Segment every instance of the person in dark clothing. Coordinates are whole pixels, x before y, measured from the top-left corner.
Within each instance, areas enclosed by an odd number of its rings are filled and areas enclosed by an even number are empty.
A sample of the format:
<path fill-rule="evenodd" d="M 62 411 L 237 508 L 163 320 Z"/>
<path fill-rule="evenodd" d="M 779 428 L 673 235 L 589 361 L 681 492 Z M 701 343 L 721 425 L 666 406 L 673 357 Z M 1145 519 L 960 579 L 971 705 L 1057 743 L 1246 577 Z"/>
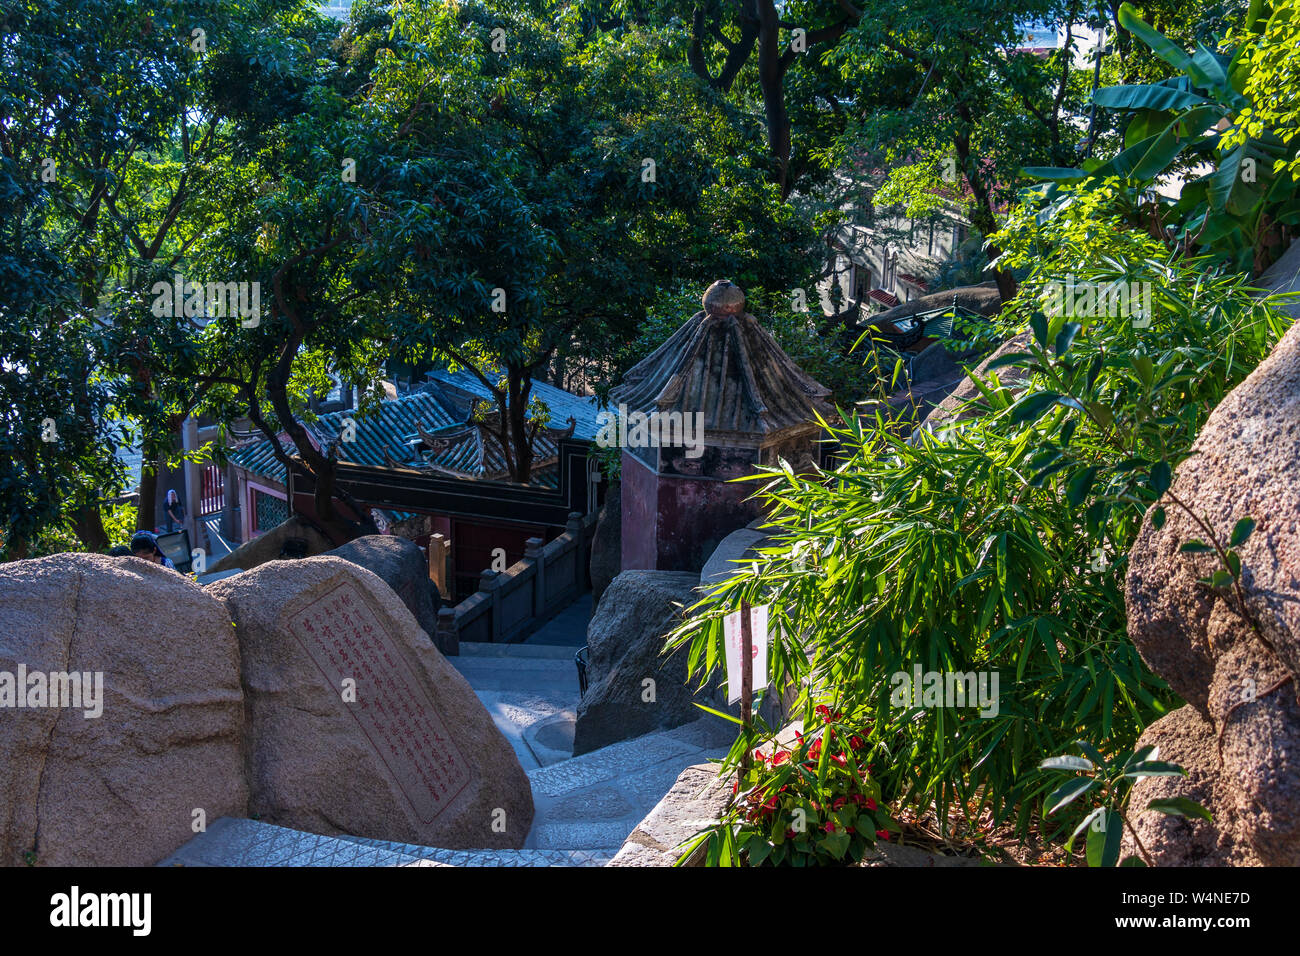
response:
<path fill-rule="evenodd" d="M 130 547 L 118 545 L 111 548 L 107 553 L 108 556 L 118 557 L 131 556 L 132 554 Z"/>
<path fill-rule="evenodd" d="M 182 529 L 186 514 L 185 508 L 176 491 L 172 489 L 167 492 L 165 507 L 166 515 L 165 527 L 168 533 L 172 533 Z"/>
<path fill-rule="evenodd" d="M 153 534 L 147 531 L 138 531 L 132 538 L 130 548 L 132 555 L 160 564 L 175 571 L 175 565 L 161 551 Z"/>

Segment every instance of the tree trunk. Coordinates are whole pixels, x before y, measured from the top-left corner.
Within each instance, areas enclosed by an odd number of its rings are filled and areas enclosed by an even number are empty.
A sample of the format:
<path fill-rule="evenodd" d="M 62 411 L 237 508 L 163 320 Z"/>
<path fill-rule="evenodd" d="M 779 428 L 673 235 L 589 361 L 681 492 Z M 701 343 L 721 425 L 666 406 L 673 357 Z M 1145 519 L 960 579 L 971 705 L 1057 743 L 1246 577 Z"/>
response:
<path fill-rule="evenodd" d="M 513 480 L 520 483 L 527 483 L 531 478 L 532 451 L 527 432 L 527 410 L 528 400 L 531 389 L 531 381 L 524 382 L 523 369 L 511 366 L 508 370 L 508 396 L 509 433 L 514 459 Z"/>
<path fill-rule="evenodd" d="M 759 8 L 758 69 L 768 130 L 769 149 L 777 164 L 777 180 L 783 201 L 787 198 L 790 189 L 789 176 L 791 148 L 791 125 L 784 101 L 782 51 L 779 44 L 779 15 L 773 0 L 766 0 Z"/>
<path fill-rule="evenodd" d="M 969 139 L 964 134 L 954 135 L 954 150 L 974 197 L 971 212 L 971 222 L 987 240 L 998 230 L 998 224 L 994 210 L 992 194 L 985 183 L 977 162 L 972 159 Z M 999 269 L 993 272 L 1002 302 L 1006 303 L 1016 295 L 1017 285 L 1011 274 Z M 1001 254 L 1001 250 L 992 244 L 987 244 L 985 248 L 989 262 L 995 261 Z"/>
<path fill-rule="evenodd" d="M 82 544 L 88 551 L 97 552 L 104 552 L 110 547 L 111 543 L 103 524 L 100 509 L 94 505 L 83 505 L 77 509 L 74 515 L 74 530 Z"/>
<path fill-rule="evenodd" d="M 158 475 L 157 461 L 148 459 L 142 455 L 140 481 L 136 524 L 137 530 L 153 530 L 155 526 L 156 512 L 156 502 Z"/>

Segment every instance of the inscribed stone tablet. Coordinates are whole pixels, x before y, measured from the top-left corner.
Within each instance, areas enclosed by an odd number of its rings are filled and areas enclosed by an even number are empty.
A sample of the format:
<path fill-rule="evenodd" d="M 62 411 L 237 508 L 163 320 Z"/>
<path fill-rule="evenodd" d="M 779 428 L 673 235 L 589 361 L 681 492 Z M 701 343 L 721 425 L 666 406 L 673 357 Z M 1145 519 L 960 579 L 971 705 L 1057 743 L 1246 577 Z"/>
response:
<path fill-rule="evenodd" d="M 356 700 L 347 705 L 378 758 L 421 822 L 428 824 L 440 815 L 470 783 L 469 767 L 445 727 L 430 696 L 367 599 L 351 582 L 345 580 L 318 598 L 285 614 L 285 626 L 309 655 L 333 693 L 342 693 L 345 679 L 355 680 Z"/>

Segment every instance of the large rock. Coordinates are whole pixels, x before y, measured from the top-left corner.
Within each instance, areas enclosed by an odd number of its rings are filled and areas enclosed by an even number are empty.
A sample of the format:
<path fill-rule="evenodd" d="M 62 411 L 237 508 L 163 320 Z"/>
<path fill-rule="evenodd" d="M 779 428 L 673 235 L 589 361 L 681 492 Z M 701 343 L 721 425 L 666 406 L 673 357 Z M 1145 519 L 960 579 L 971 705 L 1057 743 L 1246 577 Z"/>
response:
<path fill-rule="evenodd" d="M 1142 734 L 1141 745 L 1158 747 L 1158 758 L 1183 766 L 1189 776 L 1143 778 L 1135 784 L 1129 803 L 1129 817 L 1144 849 L 1153 854 L 1153 861 L 1162 866 L 1226 866 L 1259 865 L 1259 860 L 1249 848 L 1249 841 L 1242 838 L 1240 822 L 1232 809 L 1232 801 L 1218 799 L 1221 788 L 1214 727 L 1191 706 L 1184 706 L 1150 725 Z M 1152 800 L 1185 797 L 1217 810 L 1214 825 L 1198 818 L 1167 815 L 1145 809 Z M 1121 856 L 1142 855 L 1130 832 L 1125 832 Z"/>
<path fill-rule="evenodd" d="M 225 607 L 186 577 L 141 559 L 79 554 L 60 555 L 0 565 L 0 672 L 7 675 L 59 672 L 102 673 L 101 715 L 87 718 L 87 706 L 12 709 L 14 685 L 0 676 L 0 774 L 0 862 L 21 866 L 31 853 L 37 865 L 152 865 L 192 838 L 196 822 L 211 822 L 224 815 L 244 816 L 248 807 L 241 746 L 243 713 L 237 641 Z"/>
<path fill-rule="evenodd" d="M 618 575 L 605 592 L 588 626 L 589 686 L 578 707 L 574 744 L 575 756 L 612 743 L 686 723 L 701 716 L 687 683 L 685 653 L 663 657 L 664 638 L 682 619 L 682 610 L 696 603 L 699 574 L 631 569 Z M 647 688 L 643 681 L 653 679 L 653 700 L 647 702 Z"/>
<path fill-rule="evenodd" d="M 980 395 L 972 375 L 986 381 L 989 376 L 988 367 L 993 361 L 1013 352 L 1024 351 L 1031 335 L 1030 331 L 1024 331 L 1006 341 L 988 356 L 935 406 L 924 419 L 926 429 L 935 430 L 975 416 L 978 412 L 970 403 Z M 1028 378 L 1027 371 L 1016 366 L 1005 366 L 995 371 L 1003 387 L 1014 390 L 1024 385 Z"/>
<path fill-rule="evenodd" d="M 711 763 L 693 765 L 683 770 L 670 790 L 634 830 L 608 865 L 614 867 L 674 867 L 682 855 L 681 846 L 699 833 L 717 824 L 725 812 L 731 793 L 730 783 L 719 777 L 719 765 Z M 683 866 L 703 866 L 706 847 L 702 846 L 693 851 Z"/>
<path fill-rule="evenodd" d="M 370 535 L 356 539 L 328 553 L 365 568 L 379 577 L 396 593 L 431 640 L 437 636 L 437 616 L 441 603 L 441 596 L 428 577 L 428 561 L 414 541 L 391 535 Z"/>
<path fill-rule="evenodd" d="M 589 567 L 592 590 L 593 607 L 597 606 L 604 591 L 621 570 L 622 555 L 621 512 L 621 481 L 614 481 L 610 484 L 600 511 L 593 537 Z"/>
<path fill-rule="evenodd" d="M 515 755 L 468 684 L 433 646 L 398 596 L 376 575 L 336 556 L 324 555 L 303 560 L 271 562 L 209 586 L 208 592 L 226 602 L 238 634 L 248 717 L 249 809 L 268 822 L 328 835 L 344 834 L 450 848 L 522 847 L 534 813 L 529 783 Z"/>
<path fill-rule="evenodd" d="M 1296 696 L 1300 669 L 1300 328 L 1297 324 L 1285 336 L 1271 355 L 1213 411 L 1163 503 L 1167 520 L 1158 531 L 1147 518 L 1132 550 L 1126 593 L 1130 635 L 1145 661 L 1194 709 L 1205 729 L 1172 734 L 1166 718 L 1146 730 L 1141 743 L 1178 742 L 1166 752 L 1202 769 L 1209 782 L 1204 789 L 1214 810 L 1217 854 L 1201 860 L 1161 837 L 1150 813 L 1140 814 L 1139 832 L 1153 839 L 1148 848 L 1158 862 L 1256 862 L 1268 865 L 1300 865 L 1300 705 Z M 1218 568 L 1216 556 L 1179 553 L 1179 547 L 1193 538 L 1206 539 L 1205 524 L 1220 542 L 1227 542 L 1237 521 L 1250 516 L 1259 524 L 1239 551 L 1244 608 L 1231 589 L 1213 590 L 1199 582 Z M 1134 790 L 1136 807 L 1156 786 L 1144 783 Z M 1192 726 L 1193 716 L 1181 712 L 1174 729 Z M 1174 503 L 1173 495 L 1186 504 L 1190 514 Z"/>
<path fill-rule="evenodd" d="M 287 543 L 295 550 L 305 548 L 306 556 L 321 554 L 334 547 L 334 543 L 316 527 L 297 515 L 293 515 L 279 525 L 251 539 L 217 561 L 207 565 L 206 572 L 210 574 L 233 570 L 247 570 L 273 560 L 280 559 Z"/>

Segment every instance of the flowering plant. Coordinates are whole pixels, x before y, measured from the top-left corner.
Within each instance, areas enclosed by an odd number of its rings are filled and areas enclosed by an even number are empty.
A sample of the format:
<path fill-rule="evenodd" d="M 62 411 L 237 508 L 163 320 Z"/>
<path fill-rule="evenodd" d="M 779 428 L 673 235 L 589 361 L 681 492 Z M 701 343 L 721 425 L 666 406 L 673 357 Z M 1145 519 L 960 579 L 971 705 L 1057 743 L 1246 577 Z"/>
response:
<path fill-rule="evenodd" d="M 731 801 L 719 825 L 688 843 L 687 854 L 707 840 L 706 863 L 710 865 L 767 865 L 812 866 L 839 865 L 859 862 L 867 849 L 900 828 L 880 805 L 880 787 L 870 776 L 867 739 L 871 729 L 856 731 L 840 723 L 841 715 L 819 705 L 815 711 L 824 723 L 813 733 L 796 733 L 796 743 L 789 749 L 754 750 L 751 764 L 737 773 Z"/>

